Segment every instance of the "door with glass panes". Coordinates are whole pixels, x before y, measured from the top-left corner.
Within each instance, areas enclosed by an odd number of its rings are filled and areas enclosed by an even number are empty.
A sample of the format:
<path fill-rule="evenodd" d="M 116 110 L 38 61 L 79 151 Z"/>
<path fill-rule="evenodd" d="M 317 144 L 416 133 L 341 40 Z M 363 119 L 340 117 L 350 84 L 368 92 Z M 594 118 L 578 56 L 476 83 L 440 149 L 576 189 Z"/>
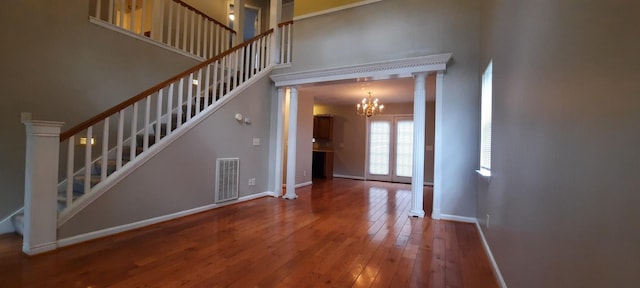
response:
<path fill-rule="evenodd" d="M 368 180 L 372 180 L 407 183 L 411 183 L 413 159 L 413 120 L 412 116 L 397 116 L 385 115 L 383 116 L 376 116 L 368 119 L 367 156 L 366 175 Z"/>

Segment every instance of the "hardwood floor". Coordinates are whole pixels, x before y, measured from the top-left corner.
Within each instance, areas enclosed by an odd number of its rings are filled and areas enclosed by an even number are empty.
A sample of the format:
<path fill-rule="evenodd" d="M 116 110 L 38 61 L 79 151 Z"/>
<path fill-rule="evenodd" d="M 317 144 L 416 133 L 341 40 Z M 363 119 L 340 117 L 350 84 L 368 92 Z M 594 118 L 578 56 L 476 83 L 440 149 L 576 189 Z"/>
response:
<path fill-rule="evenodd" d="M 65 248 L 43 255 L 28 257 L 20 252 L 21 238 L 12 234 L 0 236 L 0 287 L 484 287 L 498 287 L 474 225 L 408 217 L 411 197 L 410 185 L 335 179 L 331 181 L 314 181 L 314 185 L 296 190 L 300 199 L 263 198 L 206 212 Z M 431 207 L 431 189 L 425 189 L 425 208 Z"/>

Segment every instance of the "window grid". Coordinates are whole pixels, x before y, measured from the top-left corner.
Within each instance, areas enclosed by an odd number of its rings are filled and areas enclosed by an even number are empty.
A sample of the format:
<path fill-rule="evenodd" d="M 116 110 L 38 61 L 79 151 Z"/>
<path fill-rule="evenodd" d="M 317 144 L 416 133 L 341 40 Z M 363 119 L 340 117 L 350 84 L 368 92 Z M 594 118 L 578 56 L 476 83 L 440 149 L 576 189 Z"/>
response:
<path fill-rule="evenodd" d="M 389 175 L 389 161 L 390 139 L 390 127 L 389 122 L 375 121 L 371 123 L 370 139 L 369 166 L 369 173 L 373 175 Z"/>
<path fill-rule="evenodd" d="M 395 172 L 396 176 L 407 177 L 412 177 L 413 153 L 413 120 L 402 120 L 397 122 L 396 156 L 396 167 Z"/>

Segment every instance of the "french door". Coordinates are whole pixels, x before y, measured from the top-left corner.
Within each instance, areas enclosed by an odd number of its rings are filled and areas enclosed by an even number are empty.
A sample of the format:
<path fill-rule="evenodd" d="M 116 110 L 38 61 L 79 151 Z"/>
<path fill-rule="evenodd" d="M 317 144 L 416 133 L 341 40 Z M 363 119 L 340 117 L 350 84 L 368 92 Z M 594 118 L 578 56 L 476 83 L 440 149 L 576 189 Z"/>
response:
<path fill-rule="evenodd" d="M 367 119 L 368 130 L 367 143 L 367 156 L 366 175 L 367 179 L 372 180 L 407 183 L 411 183 L 413 163 L 413 116 L 393 116 L 385 115 Z"/>

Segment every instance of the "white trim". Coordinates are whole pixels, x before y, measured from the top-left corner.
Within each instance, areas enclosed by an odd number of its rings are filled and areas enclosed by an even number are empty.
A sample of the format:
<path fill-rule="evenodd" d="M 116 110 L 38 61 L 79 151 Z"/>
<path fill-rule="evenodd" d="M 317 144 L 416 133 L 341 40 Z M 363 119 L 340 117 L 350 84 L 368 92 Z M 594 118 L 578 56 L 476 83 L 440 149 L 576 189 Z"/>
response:
<path fill-rule="evenodd" d="M 458 222 L 469 223 L 476 223 L 477 221 L 477 219 L 473 217 L 468 217 L 455 215 L 447 214 L 440 214 L 440 220 L 445 220 Z"/>
<path fill-rule="evenodd" d="M 424 185 L 425 186 L 429 186 L 433 187 L 433 182 L 426 182 L 425 180 Z"/>
<path fill-rule="evenodd" d="M 119 27 L 108 22 L 94 17 L 89 15 L 89 21 L 94 24 L 125 35 L 129 36 L 142 41 L 156 46 L 182 55 L 193 59 L 197 61 L 202 62 L 206 60 L 206 59 L 187 52 L 169 45 L 130 31 Z"/>
<path fill-rule="evenodd" d="M 308 186 L 312 185 L 312 181 L 309 181 L 301 183 L 295 185 L 295 188 L 299 188 Z"/>
<path fill-rule="evenodd" d="M 492 252 L 479 223 L 476 218 L 475 224 L 481 239 L 483 246 L 484 249 L 488 257 L 492 267 L 494 274 L 494 275 L 497 279 L 501 288 L 507 288 L 507 287 L 506 283 L 496 262 Z"/>
<path fill-rule="evenodd" d="M 444 72 L 439 71 L 436 76 L 435 126 L 435 133 L 434 137 L 435 141 L 434 146 L 434 168 L 433 191 L 433 198 L 432 219 L 440 219 L 441 209 L 442 187 L 443 180 L 442 171 L 443 154 L 442 150 L 444 146 L 443 135 L 443 103 L 444 99 L 443 95 L 444 83 Z"/>
<path fill-rule="evenodd" d="M 339 11 L 357 7 L 382 1 L 383 0 L 364 0 L 366 1 L 362 1 L 355 3 L 344 5 L 316 12 L 305 14 L 298 16 L 294 16 L 293 20 L 296 21 L 321 15 L 322 15 Z"/>
<path fill-rule="evenodd" d="M 476 170 L 475 171 L 481 178 L 488 182 L 490 182 L 491 176 L 491 171 L 483 168 L 482 169 Z"/>
<path fill-rule="evenodd" d="M 452 58 L 452 53 L 440 54 L 401 59 L 342 67 L 308 71 L 272 75 L 271 78 L 277 87 L 298 85 L 330 81 L 371 77 L 376 80 L 383 79 L 410 77 L 415 73 L 421 72 L 442 71 L 446 70 L 446 64 Z"/>
<path fill-rule="evenodd" d="M 28 255 L 31 256 L 51 251 L 55 250 L 58 246 L 56 242 L 49 242 L 47 243 L 39 244 L 33 247 L 29 247 L 28 248 L 27 243 L 23 243 L 23 252 Z"/>
<path fill-rule="evenodd" d="M 362 176 L 345 175 L 339 174 L 333 174 L 333 177 L 336 178 L 352 179 L 357 180 L 363 180 L 364 182 L 365 178 Z"/>
<path fill-rule="evenodd" d="M 13 225 L 12 221 L 12 217 L 24 211 L 24 207 L 21 208 L 12 213 L 0 222 L 0 234 L 3 234 L 15 232 L 15 228 Z"/>
<path fill-rule="evenodd" d="M 57 240 L 58 247 L 63 247 L 83 242 L 116 234 L 151 225 L 176 219 L 182 217 L 222 207 L 263 197 L 274 196 L 273 192 L 268 191 L 243 197 L 241 197 L 239 199 L 217 204 L 211 204 L 191 209 L 157 217 L 145 220 L 123 225 L 104 229 L 79 235 Z"/>
<path fill-rule="evenodd" d="M 86 207 L 133 172 L 171 144 L 207 118 L 216 111 L 232 100 L 244 90 L 270 73 L 272 67 L 267 67 L 239 86 L 217 102 L 201 112 L 186 123 L 179 127 L 160 141 L 151 147 L 144 153 L 130 162 L 121 169 L 114 172 L 109 178 L 93 187 L 91 193 L 84 195 L 76 201 L 67 209 L 60 213 L 58 217 L 58 228 L 61 226 Z"/>

